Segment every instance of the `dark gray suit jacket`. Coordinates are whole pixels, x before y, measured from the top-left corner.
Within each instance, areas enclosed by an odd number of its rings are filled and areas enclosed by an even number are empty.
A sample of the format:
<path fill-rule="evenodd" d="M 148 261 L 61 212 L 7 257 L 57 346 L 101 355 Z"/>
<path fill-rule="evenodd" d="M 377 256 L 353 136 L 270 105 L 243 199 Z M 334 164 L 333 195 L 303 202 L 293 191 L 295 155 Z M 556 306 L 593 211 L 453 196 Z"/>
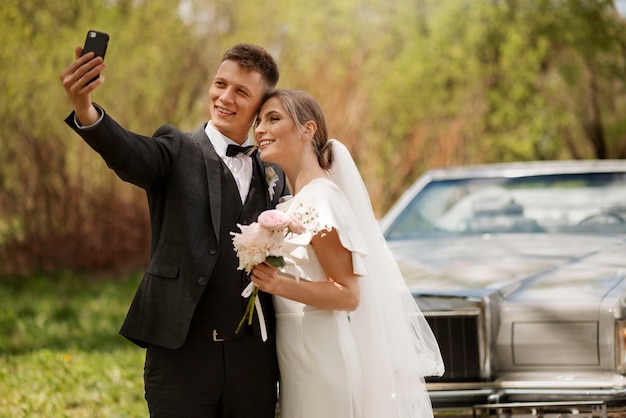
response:
<path fill-rule="evenodd" d="M 221 160 L 214 150 L 202 126 L 190 134 L 168 125 L 160 127 L 152 137 L 140 135 L 124 129 L 105 113 L 100 123 L 89 129 L 78 129 L 74 123 L 74 112 L 65 120 L 104 160 L 108 166 L 122 179 L 146 190 L 149 205 L 152 237 L 151 260 L 133 300 L 120 332 L 124 336 L 142 347 L 153 344 L 169 348 L 178 348 L 184 343 L 194 311 L 216 263 L 221 212 Z M 278 167 L 274 166 L 278 179 L 272 200 L 266 190 L 267 209 L 275 207 L 280 197 L 288 193 L 284 175 Z M 255 164 L 263 165 L 257 154 L 253 160 Z"/>

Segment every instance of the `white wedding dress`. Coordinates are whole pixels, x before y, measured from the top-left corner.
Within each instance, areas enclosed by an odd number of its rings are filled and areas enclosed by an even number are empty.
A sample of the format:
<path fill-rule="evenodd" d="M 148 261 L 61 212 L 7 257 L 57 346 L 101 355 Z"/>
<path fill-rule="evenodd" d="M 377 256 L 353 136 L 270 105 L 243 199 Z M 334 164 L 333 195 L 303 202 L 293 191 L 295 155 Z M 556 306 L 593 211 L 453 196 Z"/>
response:
<path fill-rule="evenodd" d="M 352 252 L 353 270 L 359 276 L 360 306 L 353 312 L 323 310 L 274 295 L 277 326 L 277 349 L 280 371 L 280 418 L 429 418 L 433 416 L 431 404 L 424 383 L 424 376 L 443 375 L 443 363 L 435 337 L 410 293 L 380 231 L 364 184 L 346 147 L 332 139 L 334 163 L 329 173 L 331 179 L 320 178 L 313 180 L 289 200 L 280 204 L 277 209 L 293 214 L 306 226 L 308 232 L 298 235 L 287 235 L 283 248 L 287 264 L 281 271 L 297 280 L 326 281 L 326 276 L 310 243 L 313 236 L 320 231 L 335 229 L 344 247 Z"/>
<path fill-rule="evenodd" d="M 277 326 L 277 348 L 280 370 L 280 418 L 362 418 L 363 398 L 363 384 L 358 351 L 351 331 L 348 312 L 320 309 L 274 295 Z M 311 238 L 319 231 L 325 229 L 337 229 L 343 246 L 353 252 L 354 273 L 364 273 L 362 257 L 368 251 L 354 221 L 354 217 L 344 195 L 330 179 L 316 179 L 309 183 L 293 198 L 279 205 L 277 209 L 296 215 L 307 226 L 307 233 L 286 239 L 283 249 L 288 255 L 288 265 L 284 268 L 285 272 L 302 280 L 325 282 L 327 278 L 310 243 Z"/>

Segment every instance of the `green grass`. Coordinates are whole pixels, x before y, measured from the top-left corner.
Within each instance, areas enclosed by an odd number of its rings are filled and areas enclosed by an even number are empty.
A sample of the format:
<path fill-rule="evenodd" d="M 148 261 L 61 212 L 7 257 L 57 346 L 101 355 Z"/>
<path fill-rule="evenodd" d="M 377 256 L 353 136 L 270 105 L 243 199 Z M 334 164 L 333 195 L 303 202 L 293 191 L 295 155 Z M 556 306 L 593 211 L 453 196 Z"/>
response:
<path fill-rule="evenodd" d="M 0 418 L 27 417 L 91 417 L 147 417 L 148 413 L 143 395 L 143 374 L 144 351 L 117 334 L 139 279 L 136 274 L 122 279 L 106 280 L 65 275 L 61 277 L 49 278 L 40 277 L 21 281 L 0 281 Z"/>

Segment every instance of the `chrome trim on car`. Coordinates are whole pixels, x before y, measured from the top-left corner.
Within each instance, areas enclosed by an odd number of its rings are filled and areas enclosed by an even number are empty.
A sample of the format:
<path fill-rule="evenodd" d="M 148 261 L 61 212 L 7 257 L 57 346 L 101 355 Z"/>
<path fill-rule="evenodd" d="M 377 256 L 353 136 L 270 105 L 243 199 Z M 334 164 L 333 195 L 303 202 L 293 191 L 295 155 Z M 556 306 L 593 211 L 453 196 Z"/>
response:
<path fill-rule="evenodd" d="M 482 415 L 480 411 L 486 412 L 488 416 L 513 416 L 518 418 L 535 417 L 537 416 L 544 417 L 552 416 L 557 417 L 582 416 L 590 418 L 607 418 L 607 405 L 601 401 L 579 401 L 577 402 L 524 402 L 502 403 L 475 405 L 472 408 L 472 416 L 475 418 Z M 581 414 L 583 409 L 586 413 Z"/>
<path fill-rule="evenodd" d="M 626 375 L 626 320 L 617 320 L 616 323 L 616 346 L 615 350 L 616 354 L 616 371 L 622 374 L 622 375 Z"/>
<path fill-rule="evenodd" d="M 475 360 L 480 373 L 475 380 L 485 381 L 492 379 L 492 359 L 489 347 L 493 337 L 493 331 L 486 325 L 492 323 L 491 316 L 491 305 L 489 295 L 480 297 L 464 295 L 436 294 L 413 294 L 416 300 L 430 324 L 440 344 L 446 370 L 443 376 L 439 378 L 435 377 L 425 379 L 430 382 L 445 381 L 459 381 L 459 375 L 463 376 L 463 371 L 454 368 L 457 364 L 451 364 L 449 356 L 451 355 L 448 349 L 453 342 L 446 339 L 455 336 L 439 335 L 440 331 L 435 325 L 436 319 L 448 317 L 450 320 L 476 317 L 476 350 L 478 356 Z M 473 351 L 465 349 L 461 350 L 457 347 L 453 347 L 455 351 L 471 355 Z"/>

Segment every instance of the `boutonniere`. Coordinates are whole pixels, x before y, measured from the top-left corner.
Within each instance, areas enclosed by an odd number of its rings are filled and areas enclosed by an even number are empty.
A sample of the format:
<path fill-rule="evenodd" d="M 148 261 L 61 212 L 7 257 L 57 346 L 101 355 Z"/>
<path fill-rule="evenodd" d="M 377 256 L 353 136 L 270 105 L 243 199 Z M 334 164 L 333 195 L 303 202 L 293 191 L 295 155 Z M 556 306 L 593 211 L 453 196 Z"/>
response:
<path fill-rule="evenodd" d="M 274 196 L 275 191 L 274 189 L 278 181 L 278 177 L 274 169 L 271 164 L 265 162 L 265 180 L 268 185 L 268 189 L 270 200 L 272 200 Z"/>

